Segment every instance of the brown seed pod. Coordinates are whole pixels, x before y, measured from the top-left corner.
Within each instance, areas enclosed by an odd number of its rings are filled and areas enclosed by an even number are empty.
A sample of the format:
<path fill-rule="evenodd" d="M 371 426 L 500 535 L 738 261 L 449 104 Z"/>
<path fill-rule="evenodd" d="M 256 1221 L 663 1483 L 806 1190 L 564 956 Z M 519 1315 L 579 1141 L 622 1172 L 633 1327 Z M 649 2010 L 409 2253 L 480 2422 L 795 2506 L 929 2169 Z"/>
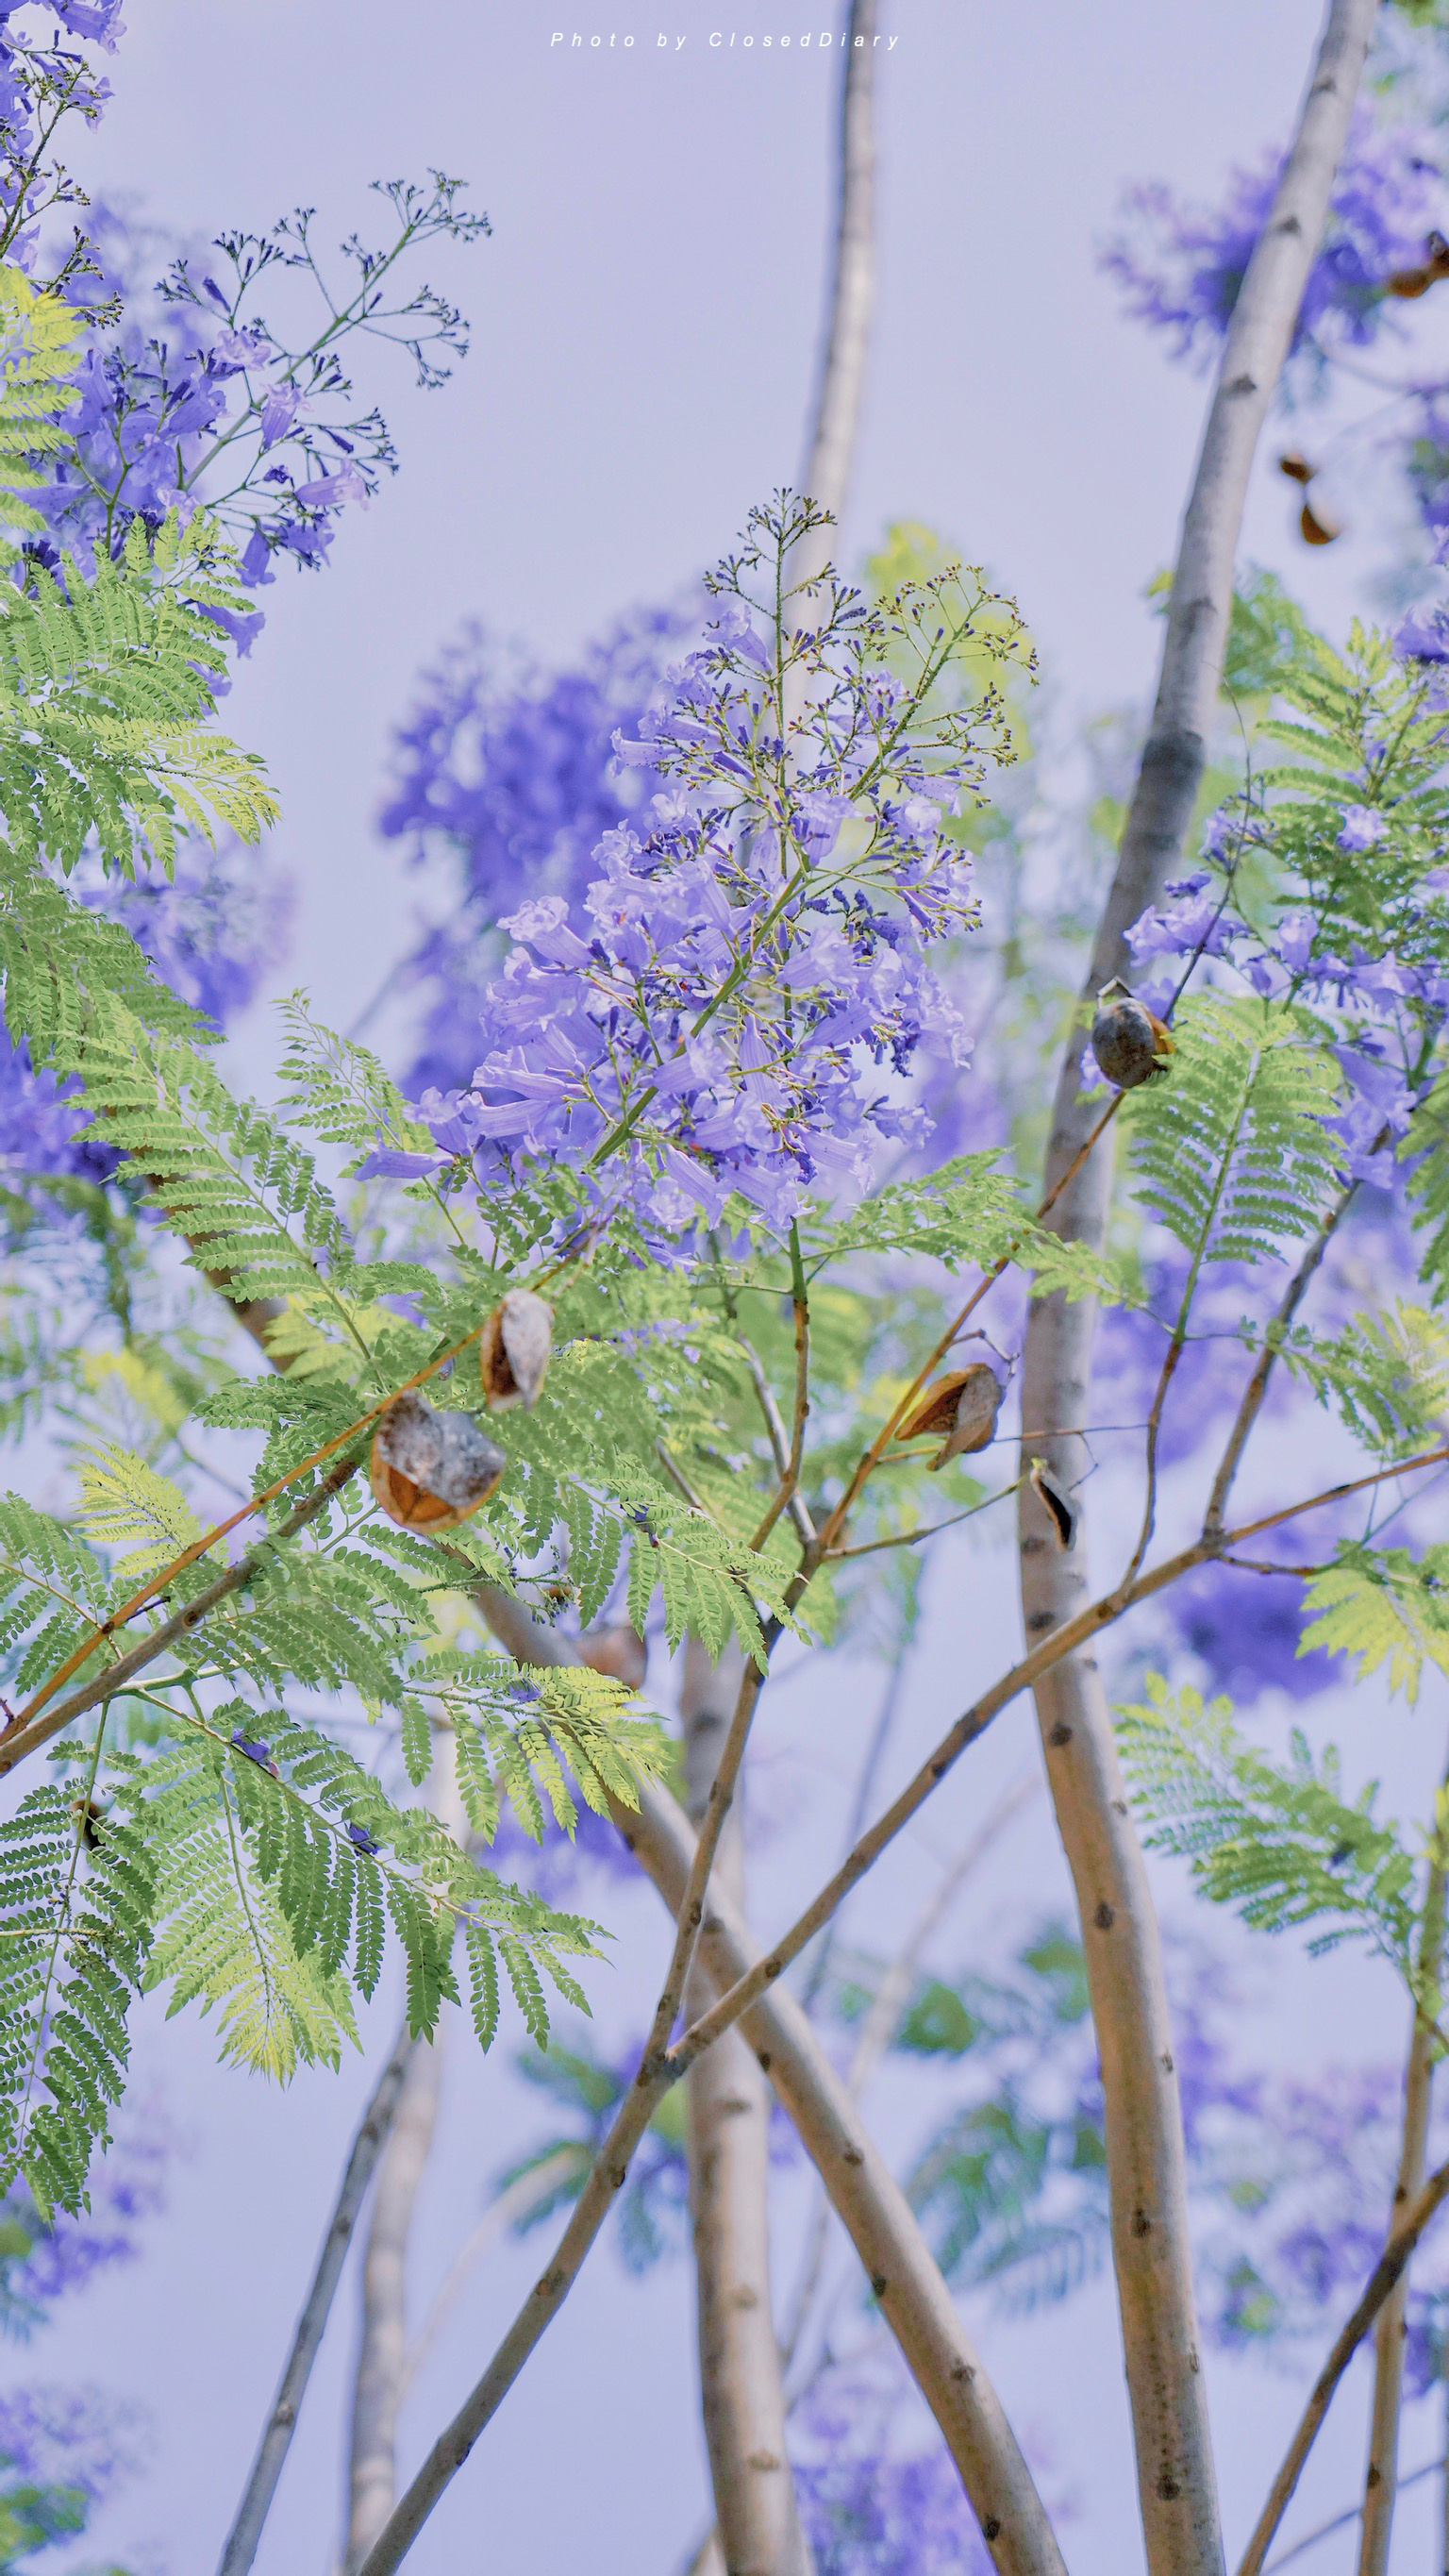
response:
<path fill-rule="evenodd" d="M 1120 978 L 1114 978 L 1101 990 L 1091 1032 L 1092 1049 L 1104 1077 L 1119 1090 L 1132 1089 L 1164 1073 L 1175 1044 L 1165 1024 L 1129 991 Z"/>
<path fill-rule="evenodd" d="M 529 1290 L 510 1289 L 488 1320 L 479 1344 L 480 1369 L 486 1401 L 492 1411 L 520 1404 L 531 1410 L 544 1383 L 551 1353 L 553 1313 L 545 1301 Z"/>
<path fill-rule="evenodd" d="M 1033 1458 L 1029 1471 L 1029 1481 L 1051 1516 L 1058 1543 L 1065 1552 L 1073 1547 L 1079 1519 L 1078 1509 L 1070 1493 L 1042 1460 Z"/>
<path fill-rule="evenodd" d="M 928 1434 L 944 1435 L 944 1446 L 929 1463 L 933 1473 L 957 1456 L 975 1453 L 988 1445 L 993 1436 L 1005 1389 L 987 1363 L 974 1363 L 964 1370 L 952 1373 L 927 1388 L 903 1426 L 899 1437 L 906 1439 Z"/>
<path fill-rule="evenodd" d="M 1281 454 L 1277 461 L 1279 473 L 1305 486 L 1311 481 L 1315 470 L 1299 450 L 1291 450 Z"/>
<path fill-rule="evenodd" d="M 508 1462 L 504 1453 L 489 1441 L 469 1415 L 438 1411 L 417 1391 L 406 1391 L 395 1399 L 380 1420 L 371 1450 L 370 1479 L 374 1495 L 386 1514 L 401 1527 L 432 1535 L 456 1527 L 475 1512 L 499 1484 Z"/>
<path fill-rule="evenodd" d="M 1300 514 L 1300 529 L 1305 542 L 1314 546 L 1323 546 L 1333 542 L 1343 534 L 1343 524 L 1321 503 L 1316 506 L 1305 498 Z"/>
<path fill-rule="evenodd" d="M 1422 296 L 1434 281 L 1436 271 L 1427 264 L 1392 273 L 1385 282 L 1388 294 L 1404 300 L 1412 300 Z"/>

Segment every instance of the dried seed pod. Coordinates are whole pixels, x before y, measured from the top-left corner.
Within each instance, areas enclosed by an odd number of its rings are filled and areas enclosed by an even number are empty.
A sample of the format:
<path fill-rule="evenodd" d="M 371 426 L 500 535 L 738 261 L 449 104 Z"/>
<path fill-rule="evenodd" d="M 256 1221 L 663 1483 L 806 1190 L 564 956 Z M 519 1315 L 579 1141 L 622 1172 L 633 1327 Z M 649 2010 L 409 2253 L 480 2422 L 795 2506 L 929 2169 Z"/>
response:
<path fill-rule="evenodd" d="M 992 1439 L 1005 1390 L 987 1363 L 973 1363 L 967 1369 L 949 1374 L 926 1389 L 901 1430 L 902 1439 L 929 1434 L 944 1434 L 944 1445 L 929 1465 L 934 1472 L 955 1457 L 981 1451 Z"/>
<path fill-rule="evenodd" d="M 480 1369 L 486 1401 L 492 1411 L 520 1404 L 531 1410 L 544 1383 L 551 1352 L 553 1313 L 545 1301 L 529 1290 L 509 1290 L 486 1324 L 479 1345 Z"/>
<path fill-rule="evenodd" d="M 1278 470 L 1286 477 L 1306 486 L 1311 480 L 1315 470 L 1299 450 L 1289 450 L 1278 458 Z"/>
<path fill-rule="evenodd" d="M 437 1411 L 419 1392 L 407 1390 L 391 1403 L 378 1426 L 371 1451 L 370 1476 L 374 1496 L 391 1519 L 409 1530 L 433 1534 L 456 1527 L 478 1509 L 500 1482 L 508 1461 L 504 1453 L 489 1441 L 469 1415 Z"/>
<path fill-rule="evenodd" d="M 1051 1516 L 1059 1546 L 1068 1552 L 1074 1543 L 1079 1517 L 1078 1509 L 1071 1495 L 1047 1465 L 1041 1459 L 1033 1459 L 1029 1471 L 1029 1481 Z"/>
<path fill-rule="evenodd" d="M 1385 282 L 1388 294 L 1404 300 L 1412 300 L 1422 296 L 1434 281 L 1435 272 L 1431 267 L 1424 265 L 1392 273 Z"/>
<path fill-rule="evenodd" d="M 1119 1090 L 1134 1088 L 1164 1073 L 1175 1044 L 1165 1024 L 1129 991 L 1120 978 L 1114 978 L 1100 991 L 1091 1033 L 1093 1052 L 1104 1077 Z"/>
<path fill-rule="evenodd" d="M 1426 238 L 1426 257 L 1431 276 L 1438 279 L 1449 275 L 1449 240 L 1437 229 L 1432 229 Z"/>
<path fill-rule="evenodd" d="M 1343 532 L 1343 523 L 1321 502 L 1316 505 L 1305 498 L 1300 514 L 1300 529 L 1306 543 L 1316 546 L 1323 546 L 1334 542 Z"/>

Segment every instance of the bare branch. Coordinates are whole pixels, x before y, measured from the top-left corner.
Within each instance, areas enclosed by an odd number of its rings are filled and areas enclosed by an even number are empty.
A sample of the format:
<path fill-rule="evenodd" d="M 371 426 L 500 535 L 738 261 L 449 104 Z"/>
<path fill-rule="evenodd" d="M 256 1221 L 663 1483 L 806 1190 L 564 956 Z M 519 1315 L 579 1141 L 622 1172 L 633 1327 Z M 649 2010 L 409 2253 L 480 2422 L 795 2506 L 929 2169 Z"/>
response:
<path fill-rule="evenodd" d="M 1430 2177 L 1388 2242 L 1358 2302 L 1335 2341 L 1309 2399 L 1242 2560 L 1237 2576 L 1261 2576 L 1266 2552 L 1297 2485 L 1303 2467 L 1348 2364 L 1399 2281 L 1420 2240 L 1449 2193 L 1449 2166 L 1447 2162 Z"/>
<path fill-rule="evenodd" d="M 246 2576 L 253 2564 L 265 2522 L 289 2450 L 311 2371 L 322 2341 L 356 2220 L 393 2118 L 409 2065 L 419 2045 L 404 2026 L 358 2125 L 312 2281 L 251 2472 L 219 2562 L 218 2576 Z"/>

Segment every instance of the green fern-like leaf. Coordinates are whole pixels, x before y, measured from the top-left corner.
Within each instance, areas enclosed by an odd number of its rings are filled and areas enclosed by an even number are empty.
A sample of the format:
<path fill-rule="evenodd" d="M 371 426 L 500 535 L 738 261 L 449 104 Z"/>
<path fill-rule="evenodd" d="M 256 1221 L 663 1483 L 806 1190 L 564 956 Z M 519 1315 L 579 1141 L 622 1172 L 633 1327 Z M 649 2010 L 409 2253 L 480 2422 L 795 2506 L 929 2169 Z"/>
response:
<path fill-rule="evenodd" d="M 1194 1260 L 1256 1263 L 1275 1257 L 1285 1242 L 1312 1233 L 1341 1176 L 1336 1143 L 1325 1124 L 1337 1097 L 1337 1069 L 1311 1048 L 1295 1013 L 1262 1002 L 1230 1002 L 1211 994 L 1185 1004 L 1177 1022 L 1178 1049 L 1167 1079 L 1129 1094 L 1123 1106 L 1140 1200 L 1162 1220 Z"/>
<path fill-rule="evenodd" d="M 1319 1924 L 1309 1947 L 1318 1953 L 1349 1939 L 1369 1940 L 1411 1982 L 1415 1924 L 1414 1864 L 1393 1826 L 1375 1822 L 1373 1784 L 1351 1805 L 1341 1795 L 1338 1757 L 1330 1747 L 1318 1760 L 1296 1729 L 1288 1768 L 1277 1767 L 1238 1736 L 1226 1699 L 1206 1705 L 1195 1689 L 1172 1690 L 1159 1676 L 1150 1676 L 1147 1701 L 1122 1710 L 1117 1718 L 1123 1757 L 1136 1802 L 1149 1822 L 1148 1846 L 1187 1859 L 1197 1882 L 1214 1902 L 1232 1904 L 1251 1926 L 1273 1932 Z"/>
<path fill-rule="evenodd" d="M 1403 1690 L 1412 1705 L 1416 1701 L 1426 1661 L 1449 1672 L 1449 1546 L 1430 1547 L 1417 1558 L 1407 1549 L 1375 1550 L 1361 1545 L 1343 1546 L 1334 1564 L 1310 1582 L 1305 1607 L 1318 1614 L 1302 1633 L 1300 1652 L 1322 1649 L 1355 1657 L 1360 1677 L 1386 1669 L 1391 1691 Z"/>

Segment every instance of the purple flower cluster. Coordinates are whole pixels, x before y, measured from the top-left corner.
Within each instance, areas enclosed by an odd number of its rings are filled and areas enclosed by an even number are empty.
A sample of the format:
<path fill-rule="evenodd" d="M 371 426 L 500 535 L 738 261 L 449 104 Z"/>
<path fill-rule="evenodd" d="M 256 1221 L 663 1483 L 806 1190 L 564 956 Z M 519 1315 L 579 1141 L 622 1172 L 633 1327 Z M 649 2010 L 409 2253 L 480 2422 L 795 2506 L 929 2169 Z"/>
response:
<path fill-rule="evenodd" d="M 467 1090 L 423 1097 L 418 1113 L 438 1140 L 432 1158 L 379 1152 L 369 1168 L 399 1177 L 447 1170 L 484 1190 L 542 1161 L 568 1160 L 600 1208 L 630 1208 L 652 1241 L 672 1246 L 739 1196 L 776 1228 L 790 1223 L 811 1188 L 864 1182 L 881 1139 L 914 1139 L 923 1122 L 904 1085 L 920 1048 L 964 1060 L 962 1026 L 924 962 L 924 944 L 971 928 L 977 917 L 970 862 L 942 826 L 1004 746 L 999 705 L 988 696 L 969 718 L 922 719 L 949 608 L 934 590 L 914 614 L 933 625 L 914 688 L 893 675 L 889 624 L 851 592 L 832 590 L 818 631 L 777 639 L 731 563 L 713 578 L 722 606 L 634 737 L 615 733 L 620 768 L 658 772 L 666 783 L 636 820 L 607 830 L 593 855 L 600 870 L 577 903 L 563 893 L 531 897 L 502 922 L 516 943 L 485 998 L 482 1053 Z M 755 516 L 745 570 L 758 567 L 768 541 L 782 561 L 801 531 L 789 506 Z M 959 633 L 982 602 L 962 601 Z"/>
<path fill-rule="evenodd" d="M 396 458 L 382 415 L 359 407 L 338 351 L 357 332 L 399 343 L 410 353 L 424 385 L 445 380 L 436 352 L 467 348 L 459 314 L 424 286 L 403 304 L 388 305 L 385 282 L 399 259 L 430 238 L 472 239 L 485 225 L 458 205 L 458 183 L 438 178 L 427 191 L 395 182 L 383 191 L 393 213 L 393 240 L 377 249 L 353 240 L 342 248 L 354 278 L 342 283 L 325 275 L 307 212 L 283 220 L 265 234 L 224 233 L 201 262 L 177 258 L 154 293 L 142 284 L 152 247 L 109 208 L 95 209 L 89 227 L 87 272 L 67 285 L 72 300 L 96 317 L 73 379 L 77 399 L 64 418 L 77 452 L 52 460 L 45 483 L 30 496 L 49 527 L 28 549 L 54 568 L 65 551 L 87 572 L 98 548 L 115 552 L 136 517 L 154 529 L 173 511 L 210 507 L 239 550 L 241 579 L 252 590 L 272 582 L 278 555 L 314 569 L 326 561 L 342 509 L 367 503 Z M 276 288 L 300 271 L 321 305 L 322 323 L 311 337 L 280 333 L 255 308 L 259 281 Z M 224 621 L 237 648 L 246 653 L 263 621 L 261 611 Z"/>
<path fill-rule="evenodd" d="M 44 158 L 56 126 L 68 113 L 94 124 L 110 99 L 110 85 L 84 53 L 71 49 L 77 44 L 94 43 L 111 53 L 122 30 L 118 0 L 5 0 L 0 9 L 0 255 L 31 271 L 36 264 L 41 219 L 55 208 L 84 205 L 84 196 L 61 166 Z M 66 278 L 85 266 L 73 252 L 61 273 Z M 61 36 L 73 40 L 68 48 L 44 21 L 57 20 Z M 43 22 L 39 33 L 31 25 L 38 10 Z"/>
<path fill-rule="evenodd" d="M 143 2463 L 145 2420 L 137 2406 L 92 2388 L 33 2386 L 0 2394 L 0 2457 L 21 2477 L 43 2488 L 75 2491 L 89 2506 L 105 2503 L 119 2483 L 134 2474 Z"/>
<path fill-rule="evenodd" d="M 176 2148 L 169 2125 L 153 2103 L 129 2107 L 91 2182 L 89 2210 L 77 2215 L 58 2212 L 44 2218 L 19 2182 L 0 2204 L 0 2329 L 22 2339 L 31 2334 L 57 2300 L 87 2285 L 97 2272 L 136 2258 L 141 2223 L 165 2207 L 167 2165 Z"/>
<path fill-rule="evenodd" d="M 260 981 L 276 960 L 285 932 L 291 894 L 285 878 L 232 838 L 213 851 L 200 842 L 187 845 L 178 860 L 175 879 L 106 880 L 98 869 L 78 871 L 70 886 L 80 899 L 128 929 L 174 991 L 220 1028 L 226 1028 L 254 997 Z M 114 1153 L 77 1133 L 88 1122 L 78 1100 L 79 1085 L 33 1069 L 26 1045 L 12 1041 L 0 1017 L 0 1188 L 28 1200 L 33 1182 L 49 1178 L 104 1183 L 117 1168 Z"/>
<path fill-rule="evenodd" d="M 497 963 L 497 942 L 490 935 L 501 914 L 526 898 L 551 891 L 577 898 L 592 872 L 593 854 L 605 832 L 634 822 L 663 781 L 647 771 L 619 769 L 612 754 L 615 730 L 636 733 L 663 679 L 666 661 L 701 623 L 702 607 L 650 611 L 623 620 L 573 668 L 556 673 L 502 672 L 478 628 L 469 628 L 425 676 L 418 705 L 395 737 L 395 785 L 379 819 L 384 836 L 405 843 L 416 861 L 442 846 L 459 867 L 462 900 L 455 915 L 426 937 L 404 971 L 424 997 L 425 1044 L 408 1078 L 415 1089 L 448 1089 L 466 1080 L 477 1057 L 479 1017 L 486 980 Z"/>
<path fill-rule="evenodd" d="M 1366 345 L 1383 328 L 1391 310 L 1385 291 L 1390 277 L 1423 263 L 1428 234 L 1449 224 L 1449 198 L 1430 135 L 1411 122 L 1378 120 L 1369 108 L 1360 108 L 1334 184 L 1325 241 L 1310 273 L 1298 320 L 1296 346 Z M 1162 183 L 1139 184 L 1125 198 L 1126 225 L 1103 252 L 1103 266 L 1122 283 L 1132 317 L 1173 335 L 1177 353 L 1209 356 L 1224 334 L 1281 175 L 1284 157 L 1275 153 L 1255 168 L 1233 171 L 1222 203 L 1212 210 L 1187 207 Z"/>
<path fill-rule="evenodd" d="M 1421 1091 L 1405 1062 L 1404 1029 L 1436 1031 L 1449 1019 L 1449 974 L 1434 955 L 1404 955 L 1388 939 L 1371 946 L 1358 939 L 1342 954 L 1327 942 L 1308 908 L 1286 910 L 1266 934 L 1223 905 L 1223 878 L 1205 868 L 1167 885 L 1164 903 L 1145 912 L 1127 935 L 1139 967 L 1159 958 L 1203 957 L 1224 962 L 1262 997 L 1303 1004 L 1338 1035 L 1333 1051 L 1346 1085 L 1346 1106 L 1329 1124 L 1343 1142 L 1345 1169 L 1353 1179 L 1387 1190 L 1395 1180 L 1394 1144 L 1405 1132 Z M 1356 803 L 1342 809 L 1335 847 L 1347 855 L 1379 846 L 1388 830 L 1384 816 Z M 1449 870 L 1420 878 L 1417 927 L 1437 917 L 1440 930 L 1449 925 Z M 1216 816 L 1204 849 L 1216 860 L 1229 827 Z"/>
<path fill-rule="evenodd" d="M 793 2464 L 800 2510 L 818 2576 L 987 2576 L 991 2561 L 955 2470 L 940 2446 L 918 2457 L 861 2447 L 859 2409 L 848 2388 L 831 2384 L 809 2407 L 802 2433 L 809 2450 Z"/>

